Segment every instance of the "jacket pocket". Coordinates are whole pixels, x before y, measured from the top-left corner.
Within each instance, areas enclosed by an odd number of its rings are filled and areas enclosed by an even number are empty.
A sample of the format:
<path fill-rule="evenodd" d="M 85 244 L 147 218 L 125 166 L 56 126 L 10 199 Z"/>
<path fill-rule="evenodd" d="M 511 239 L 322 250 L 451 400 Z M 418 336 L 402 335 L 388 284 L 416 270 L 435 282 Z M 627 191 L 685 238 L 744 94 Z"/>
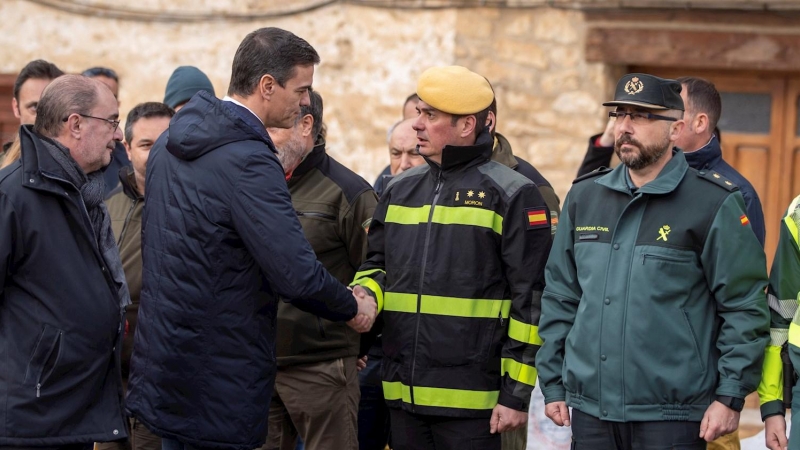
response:
<path fill-rule="evenodd" d="M 685 309 L 681 309 L 684 319 L 686 325 L 688 329 L 689 335 L 693 344 L 696 357 L 701 368 L 705 373 L 706 365 L 699 347 L 697 336 L 692 325 L 687 312 Z"/>
<path fill-rule="evenodd" d="M 25 378 L 25 384 L 34 386 L 36 390 L 36 398 L 40 397 L 41 390 L 50 376 L 54 372 L 61 354 L 63 331 L 49 325 L 45 325 L 40 335 L 29 362 Z"/>

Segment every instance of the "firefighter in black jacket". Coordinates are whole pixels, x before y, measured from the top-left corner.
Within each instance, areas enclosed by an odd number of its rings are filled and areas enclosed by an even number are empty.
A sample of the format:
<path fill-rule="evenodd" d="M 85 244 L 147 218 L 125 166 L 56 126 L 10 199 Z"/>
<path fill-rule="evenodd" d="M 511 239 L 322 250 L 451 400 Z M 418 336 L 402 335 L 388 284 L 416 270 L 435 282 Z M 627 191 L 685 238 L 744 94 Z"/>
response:
<path fill-rule="evenodd" d="M 493 141 L 485 122 L 494 94 L 485 78 L 460 66 L 430 68 L 422 74 L 417 86 L 419 115 L 413 126 L 417 133 L 419 151 L 429 163 L 406 171 L 391 181 L 379 202 L 369 231 L 368 258 L 357 274 L 354 283 L 365 287 L 376 297 L 384 317 L 382 377 L 385 397 L 391 409 L 393 443 L 396 449 L 474 448 L 500 449 L 500 433 L 525 426 L 531 391 L 536 380 L 535 355 L 541 343 L 537 329 L 543 286 L 543 269 L 551 246 L 549 209 L 534 183 L 502 164 L 490 161 Z"/>

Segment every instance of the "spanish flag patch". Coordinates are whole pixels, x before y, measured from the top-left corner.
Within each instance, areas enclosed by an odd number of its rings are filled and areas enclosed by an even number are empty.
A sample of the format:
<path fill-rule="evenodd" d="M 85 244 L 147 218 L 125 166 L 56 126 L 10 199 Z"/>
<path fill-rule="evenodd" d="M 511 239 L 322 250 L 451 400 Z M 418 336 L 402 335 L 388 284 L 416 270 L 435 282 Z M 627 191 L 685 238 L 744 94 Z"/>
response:
<path fill-rule="evenodd" d="M 525 210 L 525 217 L 528 225 L 528 229 L 534 229 L 547 227 L 549 226 L 547 218 L 548 212 L 547 208 L 531 208 Z"/>
<path fill-rule="evenodd" d="M 743 226 L 747 225 L 750 223 L 749 220 L 746 215 L 744 215 L 744 214 L 740 216 L 740 221 Z"/>

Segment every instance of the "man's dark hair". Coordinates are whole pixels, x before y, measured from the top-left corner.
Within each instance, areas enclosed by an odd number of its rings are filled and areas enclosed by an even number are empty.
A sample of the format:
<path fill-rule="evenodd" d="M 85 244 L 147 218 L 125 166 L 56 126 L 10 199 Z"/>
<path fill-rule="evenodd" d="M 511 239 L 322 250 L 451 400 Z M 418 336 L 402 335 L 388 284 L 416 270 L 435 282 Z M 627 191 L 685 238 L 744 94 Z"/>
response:
<path fill-rule="evenodd" d="M 238 48 L 233 60 L 231 80 L 227 95 L 249 96 L 253 93 L 262 77 L 267 74 L 271 75 L 281 87 L 296 74 L 296 66 L 311 66 L 319 63 L 320 59 L 318 53 L 308 42 L 288 31 L 272 27 L 259 29 L 247 35 Z"/>
<path fill-rule="evenodd" d="M 171 118 L 175 115 L 175 111 L 165 104 L 160 102 L 145 102 L 137 105 L 128 113 L 125 125 L 124 132 L 125 141 L 130 145 L 133 139 L 133 133 L 132 129 L 134 125 L 138 120 L 148 118 L 158 118 L 162 117 Z"/>
<path fill-rule="evenodd" d="M 312 131 L 312 135 L 315 141 L 319 138 L 323 128 L 323 100 L 319 93 L 313 90 L 309 90 L 310 104 L 307 106 L 303 105 L 300 109 L 300 113 L 295 123 L 299 123 L 300 120 L 307 115 L 311 115 L 313 120 Z"/>
<path fill-rule="evenodd" d="M 82 75 L 91 78 L 99 76 L 103 76 L 112 79 L 118 83 L 119 81 L 117 73 L 112 69 L 98 66 L 87 69 L 81 73 Z"/>
<path fill-rule="evenodd" d="M 40 59 L 29 62 L 20 72 L 14 83 L 13 90 L 14 98 L 19 102 L 19 92 L 23 84 L 30 79 L 40 79 L 53 80 L 65 74 L 55 64 Z"/>
<path fill-rule="evenodd" d="M 476 117 L 475 133 L 475 137 L 479 136 L 486 128 L 486 123 L 492 104 L 496 105 L 494 101 L 490 106 L 483 110 L 474 114 L 456 115 L 452 115 L 451 120 L 451 125 L 454 127 L 459 119 L 473 115 Z"/>
<path fill-rule="evenodd" d="M 64 123 L 69 116 L 76 113 L 88 116 L 97 103 L 99 82 L 80 75 L 64 75 L 52 81 L 44 90 L 38 104 L 37 113 L 34 125 L 34 131 L 46 137 L 55 138 L 60 134 Z"/>
<path fill-rule="evenodd" d="M 716 127 L 721 114 L 721 98 L 713 83 L 698 77 L 681 77 L 676 80 L 687 90 L 687 97 L 695 113 L 701 112 L 707 114 L 709 121 L 708 129 L 713 131 Z"/>

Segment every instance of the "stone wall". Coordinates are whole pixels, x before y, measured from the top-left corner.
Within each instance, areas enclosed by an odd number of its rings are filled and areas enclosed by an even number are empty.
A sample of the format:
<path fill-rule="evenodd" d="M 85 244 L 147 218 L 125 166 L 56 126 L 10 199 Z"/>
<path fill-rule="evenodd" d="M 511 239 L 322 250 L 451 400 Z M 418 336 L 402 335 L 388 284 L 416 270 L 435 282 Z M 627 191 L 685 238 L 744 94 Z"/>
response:
<path fill-rule="evenodd" d="M 553 184 L 563 199 L 585 150 L 586 138 L 604 125 L 602 102 L 608 95 L 618 73 L 599 63 L 586 63 L 584 56 L 585 23 L 582 12 L 566 9 L 537 8 L 525 9 L 481 8 L 425 10 L 368 7 L 339 3 L 284 17 L 265 17 L 270 8 L 285 8 L 286 3 L 277 1 L 220 0 L 200 2 L 184 0 L 142 0 L 136 3 L 137 10 L 189 15 L 223 11 L 229 14 L 252 14 L 256 19 L 172 22 L 154 16 L 149 20 L 128 20 L 71 13 L 21 0 L 0 1 L 3 31 L 0 35 L 0 73 L 15 73 L 30 59 L 43 58 L 54 62 L 66 71 L 75 72 L 97 64 L 114 68 L 121 75 L 121 114 L 140 102 L 162 99 L 167 78 L 177 65 L 194 64 L 209 74 L 219 97 L 226 91 L 234 51 L 245 34 L 261 26 L 278 26 L 295 32 L 316 47 L 323 59 L 315 74 L 315 88 L 323 95 L 330 153 L 371 182 L 388 161 L 385 140 L 387 128 L 400 118 L 403 99 L 415 90 L 416 77 L 430 65 L 463 64 L 490 78 L 498 93 L 499 131 L 508 137 L 516 153 L 534 163 Z M 117 2 L 96 0 L 90 3 L 114 8 Z M 291 4 L 294 8 L 315 3 L 303 1 Z"/>

